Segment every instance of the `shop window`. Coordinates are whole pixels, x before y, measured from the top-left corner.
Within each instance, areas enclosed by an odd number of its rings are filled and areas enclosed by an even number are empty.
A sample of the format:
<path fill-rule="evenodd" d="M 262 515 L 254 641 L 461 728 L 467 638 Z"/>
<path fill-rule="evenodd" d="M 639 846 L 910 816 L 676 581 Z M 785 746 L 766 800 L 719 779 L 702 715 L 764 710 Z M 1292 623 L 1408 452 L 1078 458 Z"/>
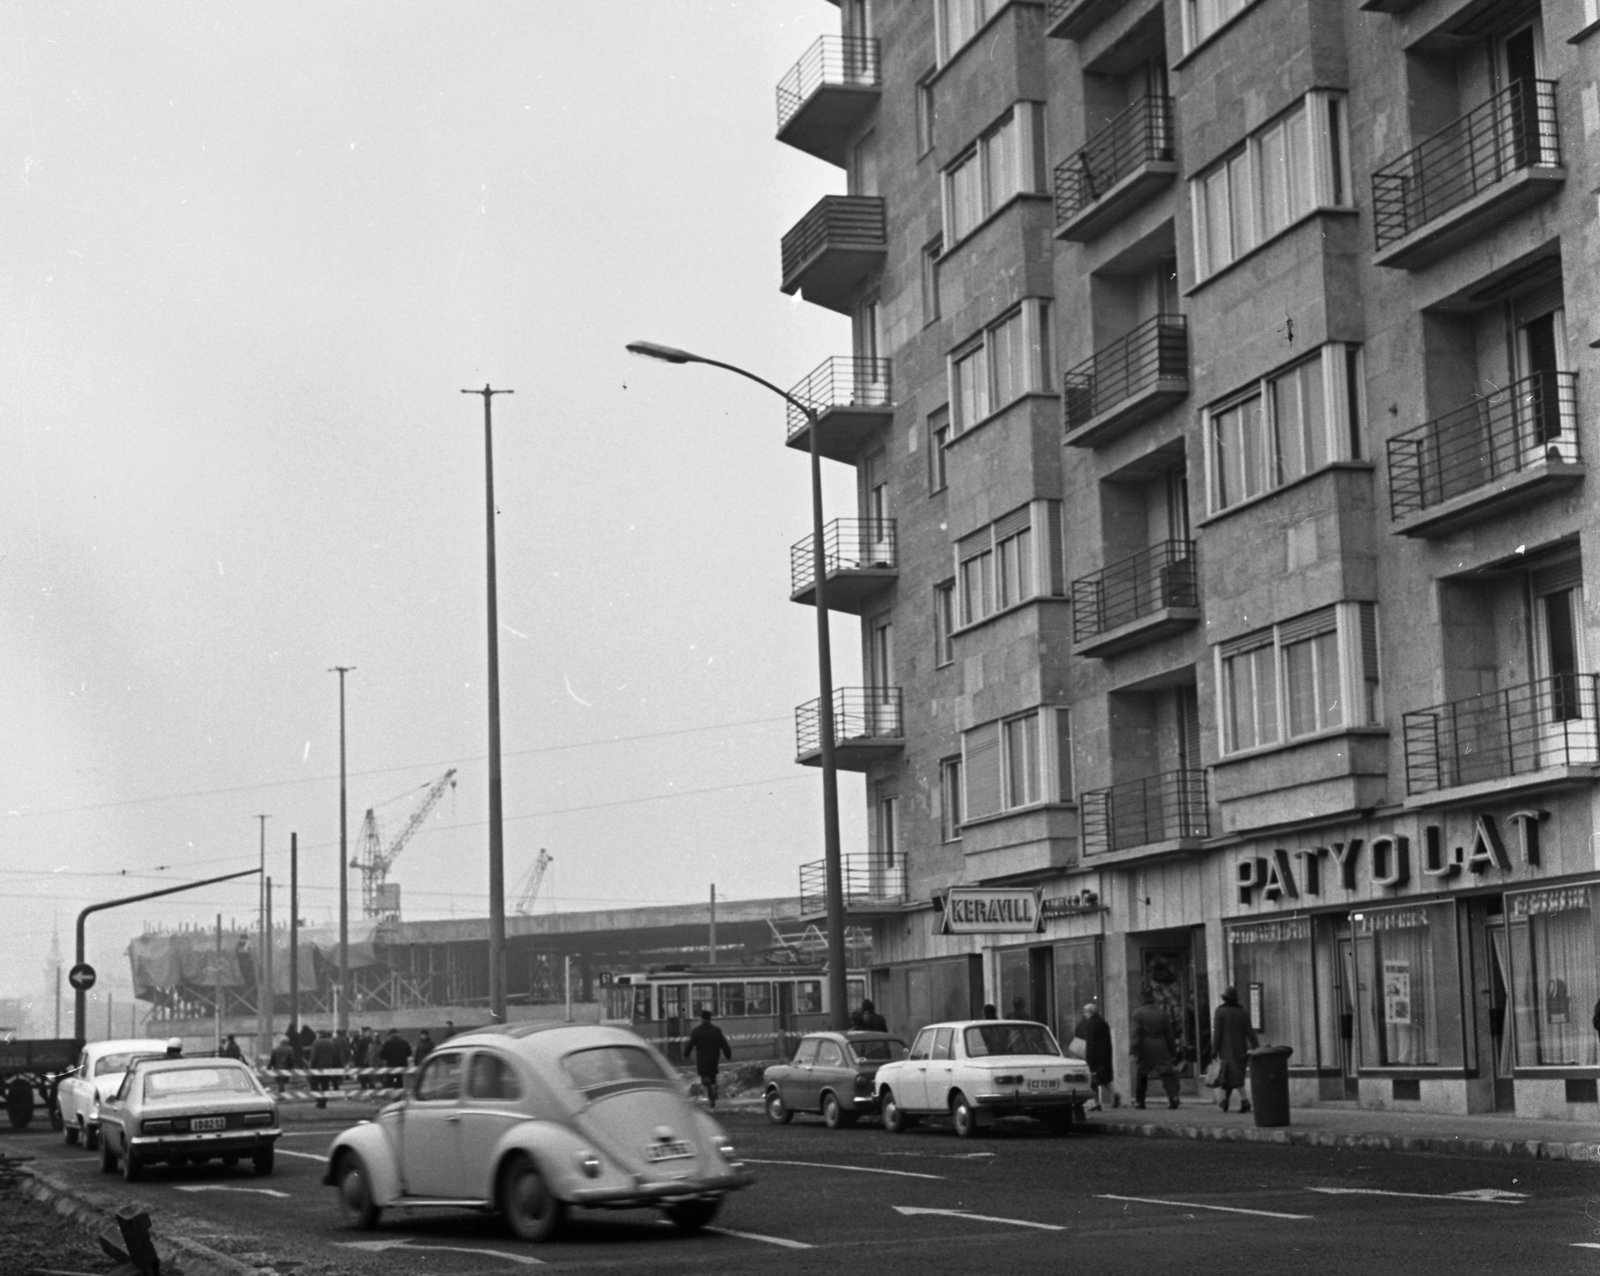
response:
<path fill-rule="evenodd" d="M 1241 1004 L 1249 1009 L 1263 1043 L 1293 1047 L 1292 1065 L 1300 1068 L 1319 1064 L 1317 1011 L 1311 920 L 1305 916 L 1232 927 L 1228 931 L 1232 983 L 1239 993 Z"/>
<path fill-rule="evenodd" d="M 1068 1038 L 1070 1030 L 1082 1016 L 1083 1007 L 1090 1002 L 1100 1005 L 1102 1017 L 1108 1012 L 1103 1000 L 1100 940 L 1097 936 L 1057 943 L 1054 947 L 1054 964 L 1053 979 L 1057 1010 L 1057 1022 L 1062 1038 Z"/>
<path fill-rule="evenodd" d="M 1353 915 L 1359 982 L 1361 1060 L 1364 1067 L 1465 1067 L 1464 1017 L 1455 906 L 1451 900 L 1438 903 L 1371 910 Z"/>
<path fill-rule="evenodd" d="M 1600 1066 L 1600 1041 L 1592 1022 L 1600 1000 L 1600 913 L 1597 904 L 1600 886 L 1580 885 L 1508 894 L 1507 903 L 1509 940 L 1511 947 L 1513 1026 L 1516 1066 Z"/>

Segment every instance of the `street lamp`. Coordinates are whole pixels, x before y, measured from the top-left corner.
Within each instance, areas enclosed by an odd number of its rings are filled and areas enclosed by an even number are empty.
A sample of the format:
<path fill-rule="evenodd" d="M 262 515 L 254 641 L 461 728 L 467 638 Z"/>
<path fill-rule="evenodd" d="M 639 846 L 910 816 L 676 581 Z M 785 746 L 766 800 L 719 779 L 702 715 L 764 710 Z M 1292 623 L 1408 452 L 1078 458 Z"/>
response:
<path fill-rule="evenodd" d="M 811 485 L 814 596 L 817 621 L 817 648 L 819 692 L 818 717 L 823 794 L 827 954 L 830 1027 L 839 1032 L 849 1027 L 847 995 L 843 874 L 838 802 L 829 617 L 825 589 L 826 574 L 818 410 L 765 379 L 741 367 L 652 342 L 635 341 L 625 347 L 631 353 L 674 364 L 700 363 L 732 372 L 772 391 L 803 414 L 808 421 Z"/>

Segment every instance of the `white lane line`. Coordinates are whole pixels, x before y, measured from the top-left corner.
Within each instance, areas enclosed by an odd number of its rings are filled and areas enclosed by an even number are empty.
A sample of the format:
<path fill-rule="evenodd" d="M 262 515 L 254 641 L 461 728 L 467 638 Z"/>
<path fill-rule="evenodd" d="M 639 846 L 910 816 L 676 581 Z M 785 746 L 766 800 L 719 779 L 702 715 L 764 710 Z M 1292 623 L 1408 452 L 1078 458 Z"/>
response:
<path fill-rule="evenodd" d="M 766 1160 L 744 1157 L 745 1162 L 753 1164 L 781 1165 L 817 1168 L 914 1178 L 928 1180 L 942 1180 L 944 1176 L 871 1167 L 863 1167 L 790 1160 Z"/>
<path fill-rule="evenodd" d="M 279 1147 L 275 1150 L 277 1156 L 287 1156 L 311 1160 L 325 1164 L 328 1158 L 321 1154 L 309 1154 Z"/>
<path fill-rule="evenodd" d="M 350 1242 L 333 1242 L 337 1245 L 369 1252 L 378 1252 L 397 1249 L 409 1252 L 438 1251 L 462 1253 L 480 1257 L 496 1257 L 519 1265 L 547 1265 L 544 1261 L 530 1256 L 492 1249 L 457 1246 L 413 1244 L 406 1238 L 397 1239 Z"/>
<path fill-rule="evenodd" d="M 1189 1209 L 1200 1209 L 1256 1216 L 1293 1220 L 1314 1220 L 1314 1216 L 1198 1203 L 1154 1198 L 1147 1198 L 1097 1193 L 1098 1198 L 1102 1199 L 1171 1206 Z"/>
<path fill-rule="evenodd" d="M 1600 1249 L 1600 1243 L 1594 1242 L 1576 1242 L 1569 1243 L 1570 1247 Z"/>
<path fill-rule="evenodd" d="M 1011 1218 L 983 1215 L 958 1210 L 912 1207 L 894 1206 L 895 1211 L 903 1215 L 939 1215 L 969 1220 L 1004 1224 L 1041 1230 L 1058 1231 L 1068 1230 L 1063 1226 Z"/>
<path fill-rule="evenodd" d="M 794 1240 L 712 1226 L 708 1226 L 703 1230 L 736 1238 L 760 1242 L 791 1249 L 809 1249 L 815 1246 Z"/>
<path fill-rule="evenodd" d="M 1434 1194 L 1398 1191 L 1370 1188 L 1333 1187 L 1307 1187 L 1310 1191 L 1331 1195 L 1369 1195 L 1475 1203 L 1494 1203 L 1516 1205 L 1523 1204 L 1527 1194 L 1495 1189 L 1476 1189 L 1446 1194 Z"/>
<path fill-rule="evenodd" d="M 266 1195 L 271 1197 L 289 1199 L 289 1193 L 272 1189 L 243 1187 L 221 1184 L 197 1184 L 183 1185 L 176 1185 L 179 1191 L 194 1193 L 212 1191 L 245 1193 Z"/>

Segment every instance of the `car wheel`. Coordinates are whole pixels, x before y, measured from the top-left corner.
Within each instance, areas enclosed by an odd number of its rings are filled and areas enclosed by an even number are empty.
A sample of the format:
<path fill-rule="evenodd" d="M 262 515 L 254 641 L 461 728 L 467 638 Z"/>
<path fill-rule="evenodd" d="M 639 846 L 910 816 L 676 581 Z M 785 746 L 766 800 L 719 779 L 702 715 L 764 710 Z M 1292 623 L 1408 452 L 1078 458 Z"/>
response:
<path fill-rule="evenodd" d="M 341 1155 L 336 1167 L 334 1177 L 341 1214 L 352 1227 L 362 1230 L 371 1230 L 377 1225 L 381 1211 L 374 1201 L 370 1179 L 365 1164 L 357 1154 L 346 1152 Z"/>
<path fill-rule="evenodd" d="M 141 1160 L 130 1152 L 122 1157 L 122 1176 L 125 1182 L 137 1182 L 143 1177 L 144 1166 Z"/>
<path fill-rule="evenodd" d="M 508 1226 L 514 1235 L 523 1240 L 537 1242 L 549 1240 L 560 1227 L 565 1215 L 565 1204 L 553 1194 L 535 1164 L 525 1156 L 519 1156 L 512 1161 L 501 1174 L 498 1198 Z"/>
<path fill-rule="evenodd" d="M 964 1094 L 958 1091 L 952 1098 L 950 1111 L 953 1125 L 957 1135 L 962 1138 L 972 1138 L 980 1133 L 976 1112 Z"/>
<path fill-rule="evenodd" d="M 115 1172 L 117 1168 L 118 1159 L 112 1150 L 109 1141 L 102 1132 L 99 1141 L 99 1150 L 100 1156 L 99 1161 L 101 1172 L 107 1174 Z"/>
<path fill-rule="evenodd" d="M 669 1220 L 682 1231 L 691 1233 L 699 1231 L 708 1226 L 714 1219 L 719 1211 L 722 1202 L 720 1197 L 711 1199 L 699 1199 L 680 1202 L 667 1207 L 664 1212 Z"/>
<path fill-rule="evenodd" d="M 793 1113 L 784 1102 L 778 1090 L 774 1088 L 768 1092 L 765 1098 L 765 1110 L 769 1121 L 775 1124 L 789 1124 L 793 1118 Z"/>
<path fill-rule="evenodd" d="M 881 1106 L 882 1119 L 885 1130 L 892 1134 L 902 1133 L 913 1123 L 913 1118 L 906 1114 L 891 1090 L 885 1090 L 882 1095 Z"/>
<path fill-rule="evenodd" d="M 266 1176 L 272 1174 L 275 1162 L 274 1149 L 270 1146 L 252 1153 L 252 1161 L 255 1172 L 258 1176 Z"/>
<path fill-rule="evenodd" d="M 827 1092 L 823 1099 L 823 1118 L 828 1129 L 838 1129 L 855 1124 L 856 1114 L 844 1108 L 837 1097 L 833 1092 Z"/>

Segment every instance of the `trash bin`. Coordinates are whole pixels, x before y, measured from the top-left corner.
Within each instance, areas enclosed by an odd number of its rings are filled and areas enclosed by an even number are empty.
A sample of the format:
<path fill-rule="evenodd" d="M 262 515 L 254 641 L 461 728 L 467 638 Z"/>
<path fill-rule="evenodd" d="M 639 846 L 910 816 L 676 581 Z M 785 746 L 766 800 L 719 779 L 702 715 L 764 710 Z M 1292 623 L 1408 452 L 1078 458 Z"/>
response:
<path fill-rule="evenodd" d="M 1293 1048 L 1285 1046 L 1265 1046 L 1247 1051 L 1248 1076 L 1255 1126 L 1260 1127 L 1281 1127 L 1290 1124 L 1290 1109 L 1287 1067 Z"/>

